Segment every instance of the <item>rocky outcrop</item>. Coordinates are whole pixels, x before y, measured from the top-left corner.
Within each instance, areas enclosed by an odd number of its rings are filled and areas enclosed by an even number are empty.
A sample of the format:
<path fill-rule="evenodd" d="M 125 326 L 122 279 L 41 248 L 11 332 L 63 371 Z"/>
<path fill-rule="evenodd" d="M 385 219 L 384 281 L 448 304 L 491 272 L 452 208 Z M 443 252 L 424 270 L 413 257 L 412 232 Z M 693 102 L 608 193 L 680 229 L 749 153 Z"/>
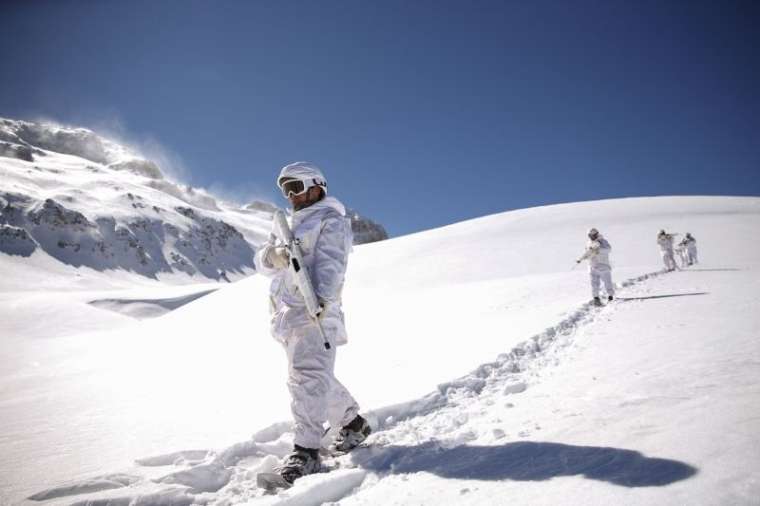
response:
<path fill-rule="evenodd" d="M 388 235 L 383 226 L 367 218 L 360 215 L 354 210 L 348 209 L 347 213 L 351 220 L 352 231 L 354 235 L 354 244 L 361 244 L 375 242 L 388 239 Z"/>
<path fill-rule="evenodd" d="M 70 230 L 82 232 L 87 228 L 91 228 L 95 226 L 82 214 L 76 211 L 69 210 L 62 205 L 52 199 L 46 199 L 42 205 L 31 210 L 27 215 L 31 223 L 37 226 L 46 226 L 52 230 L 64 227 L 69 228 Z"/>
<path fill-rule="evenodd" d="M 176 231 L 176 227 L 172 232 L 178 233 L 175 248 L 178 256 L 186 261 L 179 262 L 180 266 L 191 265 L 205 276 L 217 279 L 223 276 L 225 272 L 239 272 L 242 263 L 245 267 L 254 268 L 253 261 L 254 250 L 237 229 L 226 222 L 205 216 L 191 208 L 177 206 L 175 210 L 190 220 L 192 224 L 186 231 Z"/>
<path fill-rule="evenodd" d="M 99 270 L 122 269 L 150 277 L 179 272 L 225 281 L 254 271 L 253 257 L 255 245 L 269 236 L 268 222 L 277 207 L 269 202 L 255 201 L 242 208 L 233 208 L 204 190 L 167 180 L 156 163 L 139 157 L 129 149 L 86 129 L 0 118 L 0 157 L 10 157 L 20 161 L 0 161 L 0 253 L 29 256 L 39 250 L 68 265 Z M 349 211 L 356 244 L 386 239 L 387 234 L 381 225 Z"/>
<path fill-rule="evenodd" d="M 76 156 L 98 163 L 106 164 L 112 161 L 112 156 L 106 141 L 91 131 L 83 128 L 68 128 L 50 124 L 21 121 L 14 121 L 2 119 L 0 123 L 0 139 L 8 142 Z"/>
<path fill-rule="evenodd" d="M 0 251 L 7 254 L 28 257 L 38 248 L 36 243 L 23 228 L 16 227 L 8 225 L 0 225 Z"/>
<path fill-rule="evenodd" d="M 42 151 L 36 150 L 29 146 L 4 141 L 0 141 L 0 156 L 5 157 L 18 159 L 31 162 L 35 160 L 33 154 L 42 154 Z"/>
<path fill-rule="evenodd" d="M 137 217 L 125 223 L 110 217 L 100 217 L 93 220 L 53 199 L 40 202 L 20 194 L 1 193 L 0 201 L 0 251 L 10 254 L 29 256 L 38 247 L 61 262 L 78 267 L 83 266 L 98 270 L 123 269 L 154 278 L 160 273 L 180 271 L 189 275 L 200 274 L 210 279 L 227 280 L 227 274 L 252 272 L 254 250 L 239 231 L 224 221 L 209 217 L 190 207 L 178 207 L 172 211 L 165 211 L 154 218 Z M 178 227 L 165 219 L 173 215 L 176 222 L 183 222 L 186 226 Z M 133 195 L 132 200 L 139 204 L 139 199 Z"/>

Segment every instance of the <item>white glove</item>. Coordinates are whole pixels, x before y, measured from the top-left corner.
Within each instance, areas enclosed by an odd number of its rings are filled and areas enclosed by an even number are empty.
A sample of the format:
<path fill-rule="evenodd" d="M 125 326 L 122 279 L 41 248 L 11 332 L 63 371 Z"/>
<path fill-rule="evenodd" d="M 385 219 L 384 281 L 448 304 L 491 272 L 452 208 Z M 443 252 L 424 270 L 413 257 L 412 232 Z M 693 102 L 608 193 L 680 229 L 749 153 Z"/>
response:
<path fill-rule="evenodd" d="M 273 268 L 279 270 L 288 268 L 289 264 L 289 253 L 285 247 L 280 247 L 268 246 L 263 256 L 264 262 Z"/>

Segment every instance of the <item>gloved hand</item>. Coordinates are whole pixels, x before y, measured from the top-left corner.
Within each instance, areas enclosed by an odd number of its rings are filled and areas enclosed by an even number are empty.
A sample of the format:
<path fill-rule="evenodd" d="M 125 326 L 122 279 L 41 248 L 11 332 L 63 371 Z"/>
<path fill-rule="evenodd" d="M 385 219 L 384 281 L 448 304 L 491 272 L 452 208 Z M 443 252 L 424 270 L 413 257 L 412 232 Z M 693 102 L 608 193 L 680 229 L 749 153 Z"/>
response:
<path fill-rule="evenodd" d="M 287 268 L 289 265 L 289 254 L 287 248 L 283 247 L 268 246 L 263 256 L 265 263 L 278 270 Z"/>

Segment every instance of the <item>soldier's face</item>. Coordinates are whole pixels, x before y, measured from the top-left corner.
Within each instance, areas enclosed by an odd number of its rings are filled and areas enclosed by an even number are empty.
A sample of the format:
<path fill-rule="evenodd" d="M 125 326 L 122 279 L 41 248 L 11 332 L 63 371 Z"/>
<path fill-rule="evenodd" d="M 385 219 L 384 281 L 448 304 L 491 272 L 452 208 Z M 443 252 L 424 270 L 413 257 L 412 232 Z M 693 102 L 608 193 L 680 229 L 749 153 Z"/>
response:
<path fill-rule="evenodd" d="M 320 197 L 321 193 L 321 189 L 316 186 L 310 188 L 307 192 L 299 195 L 290 194 L 288 198 L 294 210 L 298 210 L 307 207 L 312 204 L 318 201 Z"/>

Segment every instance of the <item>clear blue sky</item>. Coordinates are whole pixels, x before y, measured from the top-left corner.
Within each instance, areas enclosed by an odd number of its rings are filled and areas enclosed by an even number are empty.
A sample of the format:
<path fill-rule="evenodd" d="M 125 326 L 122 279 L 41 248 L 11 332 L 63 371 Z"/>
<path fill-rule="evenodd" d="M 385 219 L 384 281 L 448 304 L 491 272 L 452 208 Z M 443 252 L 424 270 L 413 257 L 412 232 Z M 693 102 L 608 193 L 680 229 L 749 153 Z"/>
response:
<path fill-rule="evenodd" d="M 133 139 L 153 139 L 182 159 L 194 186 L 256 190 L 273 201 L 279 199 L 271 181 L 283 163 L 308 159 L 324 167 L 332 192 L 352 207 L 386 225 L 394 236 L 505 210 L 552 203 L 626 196 L 677 194 L 760 195 L 760 1 L 458 1 L 66 1 L 5 1 L 0 4 L 2 61 L 0 65 L 0 116 L 32 119 L 40 117 L 91 127 L 116 120 Z"/>

